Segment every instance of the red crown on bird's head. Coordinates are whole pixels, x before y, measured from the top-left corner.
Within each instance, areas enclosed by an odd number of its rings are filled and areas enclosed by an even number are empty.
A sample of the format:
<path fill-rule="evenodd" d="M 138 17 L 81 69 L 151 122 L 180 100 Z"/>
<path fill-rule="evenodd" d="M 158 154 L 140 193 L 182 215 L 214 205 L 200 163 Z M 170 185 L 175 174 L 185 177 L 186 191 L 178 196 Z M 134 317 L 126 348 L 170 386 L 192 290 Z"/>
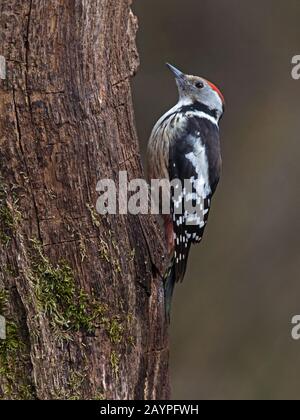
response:
<path fill-rule="evenodd" d="M 225 99 L 219 88 L 211 82 L 207 80 L 207 82 L 212 89 L 218 94 L 221 99 L 223 104 L 225 105 Z"/>

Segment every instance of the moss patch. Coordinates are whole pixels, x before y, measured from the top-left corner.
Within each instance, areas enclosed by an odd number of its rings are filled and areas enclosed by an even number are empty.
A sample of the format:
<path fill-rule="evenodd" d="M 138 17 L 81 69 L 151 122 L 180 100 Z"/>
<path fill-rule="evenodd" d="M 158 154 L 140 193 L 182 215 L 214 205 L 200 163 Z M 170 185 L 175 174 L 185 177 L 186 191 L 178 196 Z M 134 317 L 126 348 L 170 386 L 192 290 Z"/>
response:
<path fill-rule="evenodd" d="M 25 400 L 34 399 L 33 390 L 31 384 L 27 382 L 28 380 L 27 375 L 25 374 L 28 361 L 28 350 L 21 335 L 19 327 L 16 323 L 6 318 L 6 339 L 0 339 L 0 373 L 1 381 L 0 398 L 7 400 Z M 8 300 L 9 294 L 3 287 L 0 291 L 0 315 L 7 317 Z"/>
<path fill-rule="evenodd" d="M 43 249 L 40 243 L 36 241 L 31 241 L 32 247 L 30 254 L 31 264 L 30 274 L 35 288 L 36 297 L 42 313 L 44 313 L 49 322 L 54 335 L 57 339 L 64 340 L 72 339 L 72 333 L 80 331 L 94 333 L 97 328 L 103 329 L 107 335 L 108 339 L 111 344 L 111 350 L 109 360 L 114 376 L 118 377 L 120 361 L 121 346 L 134 345 L 130 333 L 131 316 L 121 310 L 121 314 L 112 314 L 112 309 L 95 298 L 88 295 L 84 290 L 77 287 L 72 269 L 66 261 L 61 261 L 54 265 L 43 253 Z M 70 388 L 72 388 L 70 395 L 65 395 L 66 399 L 76 399 L 80 397 L 80 390 L 82 387 L 83 376 L 74 374 L 70 379 Z"/>
<path fill-rule="evenodd" d="M 26 378 L 24 372 L 24 367 L 28 361 L 27 360 L 27 351 L 26 346 L 19 333 L 18 326 L 13 322 L 6 322 L 6 340 L 0 340 L 0 375 L 2 379 L 2 399 L 11 399 L 24 400 L 33 399 L 33 391 L 31 385 L 25 382 Z"/>
<path fill-rule="evenodd" d="M 136 249 L 134 248 L 130 253 L 129 257 L 129 261 L 132 262 L 134 262 L 136 257 Z"/>
<path fill-rule="evenodd" d="M 99 327 L 104 327 L 112 344 L 120 344 L 123 338 L 124 326 L 121 316 L 109 316 L 109 308 L 95 299 L 89 297 L 85 291 L 76 287 L 74 276 L 72 270 L 66 261 L 60 261 L 57 265 L 53 265 L 50 261 L 43 253 L 42 247 L 38 241 L 31 241 L 32 245 L 31 260 L 31 274 L 35 287 L 37 299 L 42 309 L 53 327 L 61 327 L 67 330 L 73 330 L 77 331 L 82 330 L 92 332 Z"/>
<path fill-rule="evenodd" d="M 121 319 L 119 316 L 115 316 L 110 319 L 108 319 L 105 323 L 105 328 L 109 338 L 112 344 L 119 344 L 121 343 L 123 339 L 124 329 Z"/>
<path fill-rule="evenodd" d="M 120 354 L 118 354 L 114 349 L 111 353 L 110 357 L 110 361 L 111 367 L 113 372 L 116 377 L 116 379 L 119 375 L 119 370 L 120 358 Z"/>
<path fill-rule="evenodd" d="M 42 309 L 49 320 L 53 328 L 61 327 L 66 330 L 73 330 L 78 331 L 83 329 L 90 332 L 95 329 L 97 318 L 103 314 L 103 307 L 97 302 L 91 300 L 85 291 L 76 287 L 74 276 L 72 270 L 66 261 L 60 261 L 57 265 L 53 265 L 47 257 L 43 253 L 41 245 L 36 241 L 32 241 L 31 264 L 31 271 L 32 279 L 35 285 L 36 295 Z"/>
<path fill-rule="evenodd" d="M 105 400 L 106 398 L 105 399 L 105 394 L 103 392 L 99 391 L 97 391 L 93 398 L 92 399 L 92 400 L 96 400 L 100 401 L 101 400 Z"/>
<path fill-rule="evenodd" d="M 65 399 L 70 400 L 81 400 L 82 393 L 81 392 L 82 386 L 86 378 L 86 375 L 80 372 L 78 372 L 72 371 L 68 383 L 69 386 L 72 391 L 67 395 L 66 395 Z"/>
<path fill-rule="evenodd" d="M 0 315 L 4 315 L 5 309 L 7 304 L 8 294 L 6 290 L 2 288 L 1 290 L 0 288 Z"/>
<path fill-rule="evenodd" d="M 83 236 L 81 235 L 80 234 L 79 241 L 79 245 L 81 258 L 81 262 L 85 262 L 84 261 L 87 257 L 87 250 L 85 240 Z"/>
<path fill-rule="evenodd" d="M 110 264 L 112 268 L 115 273 L 120 274 L 122 273 L 122 270 L 120 262 L 117 258 L 114 258 L 110 257 L 111 253 L 108 244 L 102 239 L 100 239 L 100 242 L 99 251 L 101 259 Z M 111 241 L 113 246 L 114 250 L 119 252 L 119 250 L 113 241 Z"/>
<path fill-rule="evenodd" d="M 8 201 L 8 188 L 3 182 L 2 178 L 0 176 L 0 241 L 4 247 L 8 245 L 15 231 L 20 220 L 20 213 L 17 208 L 17 199 L 18 198 L 14 197 L 13 203 Z"/>
<path fill-rule="evenodd" d="M 101 226 L 100 217 L 95 208 L 91 205 L 87 203 L 86 202 L 86 206 L 90 213 L 93 225 L 95 226 L 93 227 L 99 228 Z"/>
<path fill-rule="evenodd" d="M 110 262 L 109 253 L 109 247 L 107 243 L 102 239 L 100 239 L 100 244 L 99 251 L 101 259 L 109 263 Z"/>

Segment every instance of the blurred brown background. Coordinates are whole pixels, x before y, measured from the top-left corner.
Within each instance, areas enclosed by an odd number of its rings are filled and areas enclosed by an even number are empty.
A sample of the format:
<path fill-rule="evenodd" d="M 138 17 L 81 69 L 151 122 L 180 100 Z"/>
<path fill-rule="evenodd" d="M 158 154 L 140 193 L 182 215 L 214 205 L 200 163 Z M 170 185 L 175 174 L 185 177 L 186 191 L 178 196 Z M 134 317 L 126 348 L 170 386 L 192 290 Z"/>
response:
<path fill-rule="evenodd" d="M 177 399 L 300 399 L 300 343 L 291 339 L 291 317 L 300 313 L 299 234 L 300 81 L 291 79 L 291 58 L 300 52 L 300 0 L 244 0 L 135 0 L 133 9 L 139 18 L 138 46 L 141 58 L 141 68 L 133 83 L 136 117 L 140 140 L 144 150 L 153 125 L 160 115 L 176 103 L 177 95 L 174 79 L 163 64 L 168 61 L 188 73 L 204 76 L 218 85 L 226 96 L 227 108 L 221 126 L 224 165 L 222 180 L 214 200 L 213 207 L 204 242 L 193 250 L 185 282 L 176 289 L 171 328 L 171 365 L 173 397 Z"/>

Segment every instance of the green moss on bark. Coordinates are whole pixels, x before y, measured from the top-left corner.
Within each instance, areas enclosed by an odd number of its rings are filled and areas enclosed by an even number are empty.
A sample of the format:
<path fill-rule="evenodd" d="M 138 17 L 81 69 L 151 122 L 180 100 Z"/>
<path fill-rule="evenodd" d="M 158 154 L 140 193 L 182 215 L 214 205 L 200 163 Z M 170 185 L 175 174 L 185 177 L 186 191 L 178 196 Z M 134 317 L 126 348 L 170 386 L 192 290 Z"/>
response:
<path fill-rule="evenodd" d="M 8 200 L 8 188 L 3 182 L 2 178 L 0 176 L 0 241 L 4 246 L 8 246 L 9 243 L 15 231 L 19 218 L 20 214 Z M 13 203 L 16 204 L 16 201 Z"/>
<path fill-rule="evenodd" d="M 62 260 L 56 265 L 52 264 L 48 258 L 43 253 L 42 246 L 36 241 L 32 241 L 31 264 L 31 275 L 35 286 L 36 296 L 41 308 L 49 320 L 52 327 L 55 328 L 60 327 L 66 330 L 76 330 L 74 331 L 85 330 L 89 332 L 94 330 L 96 326 L 97 320 L 103 313 L 103 308 L 96 300 L 91 300 L 87 293 L 82 289 L 76 287 L 73 271 L 67 262 Z"/>
<path fill-rule="evenodd" d="M 27 356 L 28 356 L 26 345 L 23 341 L 18 327 L 16 323 L 7 320 L 6 327 L 6 338 L 0 340 L 0 375 L 2 379 L 2 384 L 0 394 L 2 399 L 13 400 L 25 400 L 34 399 L 33 390 L 31 384 L 26 382 L 27 380 L 25 373 L 25 368 L 28 362 Z"/>

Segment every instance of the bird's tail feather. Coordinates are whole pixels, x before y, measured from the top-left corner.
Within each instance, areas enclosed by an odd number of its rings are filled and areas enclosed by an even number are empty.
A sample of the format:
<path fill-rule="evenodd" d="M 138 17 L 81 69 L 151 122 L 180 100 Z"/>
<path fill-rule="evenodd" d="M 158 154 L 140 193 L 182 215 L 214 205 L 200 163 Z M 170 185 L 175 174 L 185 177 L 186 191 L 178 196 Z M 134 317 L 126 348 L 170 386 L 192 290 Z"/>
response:
<path fill-rule="evenodd" d="M 179 262 L 181 263 L 176 263 L 174 255 L 171 260 L 168 268 L 164 277 L 164 288 L 165 308 L 165 312 L 166 320 L 170 323 L 171 308 L 174 289 L 176 283 L 183 280 L 186 270 L 187 263 L 187 259 L 184 261 Z"/>
<path fill-rule="evenodd" d="M 164 279 L 165 306 L 165 311 L 166 319 L 170 324 L 171 315 L 171 311 L 172 301 L 175 284 L 183 279 L 186 269 L 186 264 L 181 264 L 180 268 L 175 262 L 175 257 L 173 257 L 167 270 Z"/>

